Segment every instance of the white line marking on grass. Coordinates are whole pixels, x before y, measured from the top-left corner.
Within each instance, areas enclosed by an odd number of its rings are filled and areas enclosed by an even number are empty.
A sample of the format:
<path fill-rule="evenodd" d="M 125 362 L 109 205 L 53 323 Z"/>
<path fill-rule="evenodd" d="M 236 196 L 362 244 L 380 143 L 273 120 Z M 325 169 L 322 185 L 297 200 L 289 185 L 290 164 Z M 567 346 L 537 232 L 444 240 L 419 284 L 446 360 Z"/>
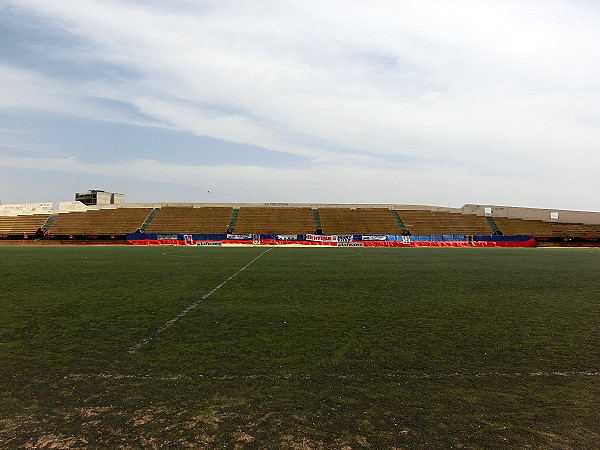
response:
<path fill-rule="evenodd" d="M 130 355 L 135 353 L 182 318 L 192 310 L 202 301 L 208 298 L 235 277 L 247 268 L 265 254 L 274 248 L 273 246 L 260 254 L 217 286 L 190 305 L 174 317 L 168 321 L 155 332 L 128 349 L 127 354 Z M 113 363 L 113 365 L 121 361 L 122 360 L 118 360 Z"/>
<path fill-rule="evenodd" d="M 389 380 L 410 379 L 454 379 L 493 378 L 524 378 L 547 377 L 595 377 L 600 376 L 600 371 L 553 371 L 549 372 L 525 372 L 503 373 L 499 372 L 473 373 L 455 373 L 389 374 L 354 375 L 334 374 L 313 375 L 305 374 L 288 374 L 276 375 L 260 374 L 238 375 L 188 375 L 180 374 L 160 375 L 128 374 L 101 373 L 93 374 L 67 374 L 64 379 L 109 379 L 118 380 L 122 379 L 166 381 L 171 380 L 252 380 L 256 379 L 277 380 L 283 379 L 298 380 L 317 380 L 327 378 L 350 380 L 362 380 L 385 379 Z"/>

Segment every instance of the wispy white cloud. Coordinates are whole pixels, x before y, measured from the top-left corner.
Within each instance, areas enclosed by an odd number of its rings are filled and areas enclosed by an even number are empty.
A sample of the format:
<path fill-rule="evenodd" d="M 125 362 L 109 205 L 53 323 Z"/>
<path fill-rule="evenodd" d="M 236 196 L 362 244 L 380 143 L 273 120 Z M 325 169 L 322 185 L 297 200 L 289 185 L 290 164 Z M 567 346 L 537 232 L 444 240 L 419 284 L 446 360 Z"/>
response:
<path fill-rule="evenodd" d="M 37 109 L 133 123 L 145 121 L 92 102 L 97 98 L 125 103 L 160 126 L 305 157 L 312 166 L 297 173 L 317 179 L 324 174 L 337 198 L 353 185 L 337 174 L 372 173 L 373 177 L 355 175 L 384 189 L 381 179 L 396 187 L 399 174 L 420 185 L 432 197 L 441 196 L 461 198 L 458 191 L 496 193 L 488 188 L 490 177 L 504 171 L 514 187 L 531 188 L 527 202 L 535 203 L 545 178 L 548 191 L 555 192 L 557 174 L 580 185 L 581 189 L 559 182 L 560 188 L 573 194 L 589 191 L 593 178 L 579 175 L 584 160 L 587 167 L 600 165 L 597 146 L 600 141 L 600 10 L 590 3 L 558 1 L 433 1 L 428 3 L 403 1 L 348 2 L 252 1 L 227 2 L 91 0 L 29 0 L 25 3 L 7 0 L 13 9 L 41 17 L 71 35 L 77 44 L 60 50 L 61 57 L 76 61 L 93 61 L 119 66 L 131 76 L 104 76 L 67 83 L 56 77 L 1 65 L 0 109 Z M 219 169 L 220 178 L 238 186 L 248 186 L 243 175 L 253 170 Z M 255 169 L 257 173 L 284 182 L 292 177 L 288 169 Z M 503 190 L 506 200 L 518 200 L 515 189 Z M 536 167 L 536 174 L 514 169 L 519 166 Z M 377 190 L 371 189 L 370 201 L 378 201 Z M 462 189 L 463 179 L 475 184 Z"/>
<path fill-rule="evenodd" d="M 305 168 L 272 168 L 255 165 L 241 165 L 231 164 L 218 166 L 196 165 L 172 162 L 168 163 L 151 160 L 124 160 L 113 163 L 99 163 L 93 164 L 73 158 L 5 157 L 0 160 L 0 168 L 21 169 L 52 172 L 61 176 L 75 175 L 116 177 L 127 178 L 149 183 L 166 183 L 194 188 L 194 192 L 212 192 L 200 198 L 164 198 L 145 200 L 139 198 L 139 193 L 129 196 L 129 201 L 161 201 L 258 202 L 372 203 L 372 198 L 377 197 L 379 203 L 410 204 L 414 203 L 456 206 L 461 205 L 441 201 L 443 191 L 450 190 L 466 203 L 503 204 L 505 198 L 522 198 L 522 192 L 537 191 L 538 207 L 573 209 L 587 209 L 586 198 L 571 198 L 568 186 L 577 181 L 599 189 L 600 184 L 593 168 L 580 172 L 578 180 L 558 174 L 550 180 L 513 178 L 509 175 L 491 175 L 485 172 L 473 173 L 460 168 L 435 165 L 425 167 L 397 168 L 368 168 L 343 165 L 316 166 Z M 474 185 L 482 187 L 476 191 L 472 190 Z M 422 190 L 422 185 L 427 185 L 430 189 Z M 420 198 L 421 202 L 415 202 L 413 198 Z M 334 191 L 328 186 L 337 186 Z M 237 180 L 233 186 L 230 180 Z"/>
<path fill-rule="evenodd" d="M 0 64 L 0 95 L 1 103 L 0 107 L 4 110 L 8 109 L 23 110 L 44 110 L 57 113 L 84 113 L 83 109 L 75 94 L 71 93 L 65 86 L 55 80 L 50 80 L 34 72 Z"/>
<path fill-rule="evenodd" d="M 160 126 L 160 124 L 105 104 L 101 106 L 95 102 L 99 99 L 111 99 L 107 96 L 100 96 L 95 83 L 80 83 L 52 78 L 31 70 L 0 64 L 0 111 L 21 113 L 34 112 L 39 112 L 84 117 L 97 120 L 118 122 L 146 126 Z"/>

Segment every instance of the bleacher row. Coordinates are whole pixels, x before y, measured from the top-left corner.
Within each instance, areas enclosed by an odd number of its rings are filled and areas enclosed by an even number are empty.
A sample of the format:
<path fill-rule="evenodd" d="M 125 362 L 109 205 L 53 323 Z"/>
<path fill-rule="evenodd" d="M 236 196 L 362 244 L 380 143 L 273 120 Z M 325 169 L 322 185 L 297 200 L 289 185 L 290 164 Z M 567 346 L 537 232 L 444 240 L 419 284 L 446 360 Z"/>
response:
<path fill-rule="evenodd" d="M 600 239 L 600 225 L 549 222 L 498 217 L 492 219 L 472 214 L 425 210 L 392 210 L 384 208 L 365 208 L 323 207 L 316 209 L 309 207 L 165 207 L 159 208 L 116 208 L 64 213 L 52 216 L 48 214 L 20 215 L 0 218 L 0 235 L 4 237 L 36 233 L 39 228 L 44 228 L 47 236 L 121 236 L 140 229 L 154 233 L 219 233 L 232 232 L 242 234 L 307 234 L 319 232 L 325 234 L 396 234 L 429 235 L 487 235 L 497 233 L 508 235 L 531 235 L 539 239 L 566 238 Z"/>

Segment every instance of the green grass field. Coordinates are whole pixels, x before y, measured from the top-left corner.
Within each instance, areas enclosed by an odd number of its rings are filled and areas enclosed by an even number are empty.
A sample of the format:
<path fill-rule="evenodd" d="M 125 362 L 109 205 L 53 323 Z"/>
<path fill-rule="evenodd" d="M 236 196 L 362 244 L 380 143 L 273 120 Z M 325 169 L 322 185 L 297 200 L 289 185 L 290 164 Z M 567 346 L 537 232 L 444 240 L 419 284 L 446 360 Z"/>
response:
<path fill-rule="evenodd" d="M 267 248 L 85 247 L 5 247 L 0 247 L 0 448 L 73 448 L 447 448 L 451 447 L 598 448 L 600 443 L 600 249 L 482 249 L 274 248 L 266 253 Z M 258 256 L 262 255 L 205 299 L 200 299 Z"/>

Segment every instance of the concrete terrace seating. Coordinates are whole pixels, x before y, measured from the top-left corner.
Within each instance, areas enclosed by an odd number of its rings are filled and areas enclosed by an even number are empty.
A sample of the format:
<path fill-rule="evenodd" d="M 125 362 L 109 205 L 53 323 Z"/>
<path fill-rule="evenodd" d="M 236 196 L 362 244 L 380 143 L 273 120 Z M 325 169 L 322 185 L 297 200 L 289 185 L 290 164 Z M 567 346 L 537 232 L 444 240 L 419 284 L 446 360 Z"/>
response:
<path fill-rule="evenodd" d="M 570 237 L 595 239 L 600 238 L 600 225 L 595 225 L 572 223 L 547 222 L 539 220 L 532 220 L 498 217 L 494 217 L 494 220 L 500 229 L 504 234 L 526 234 L 541 238 L 561 238 Z"/>
<path fill-rule="evenodd" d="M 246 233 L 257 234 L 307 234 L 315 232 L 314 221 L 311 207 L 240 207 L 235 228 L 235 233 L 246 234 Z"/>
<path fill-rule="evenodd" d="M 494 217 L 494 220 L 499 229 L 506 235 L 531 235 L 535 237 L 553 237 L 553 230 L 552 223 L 539 220 L 533 220 L 517 219 L 501 217 Z"/>
<path fill-rule="evenodd" d="M 153 219 L 146 231 L 154 233 L 225 233 L 228 227 L 233 208 L 231 207 L 202 207 L 198 208 L 186 207 L 162 207 Z"/>
<path fill-rule="evenodd" d="M 401 231 L 389 209 L 383 208 L 358 208 L 354 209 L 346 208 L 320 208 L 319 212 L 322 228 L 324 234 L 387 234 L 400 235 Z"/>
<path fill-rule="evenodd" d="M 450 213 L 448 212 L 423 210 L 396 210 L 399 216 L 407 229 L 414 235 L 489 235 L 494 233 L 487 221 L 483 217 L 472 214 Z"/>
<path fill-rule="evenodd" d="M 555 237 L 571 237 L 593 239 L 600 239 L 600 224 L 562 223 L 551 223 L 554 238 Z"/>
<path fill-rule="evenodd" d="M 106 209 L 92 210 L 84 212 L 72 212 L 59 214 L 48 230 L 48 234 L 55 235 L 121 235 L 132 232 L 141 227 L 147 217 L 153 208 L 117 208 L 115 209 Z"/>
<path fill-rule="evenodd" d="M 50 215 L 48 214 L 34 214 L 32 215 L 2 216 L 0 216 L 0 234 L 34 234 L 38 229 L 44 225 Z"/>

